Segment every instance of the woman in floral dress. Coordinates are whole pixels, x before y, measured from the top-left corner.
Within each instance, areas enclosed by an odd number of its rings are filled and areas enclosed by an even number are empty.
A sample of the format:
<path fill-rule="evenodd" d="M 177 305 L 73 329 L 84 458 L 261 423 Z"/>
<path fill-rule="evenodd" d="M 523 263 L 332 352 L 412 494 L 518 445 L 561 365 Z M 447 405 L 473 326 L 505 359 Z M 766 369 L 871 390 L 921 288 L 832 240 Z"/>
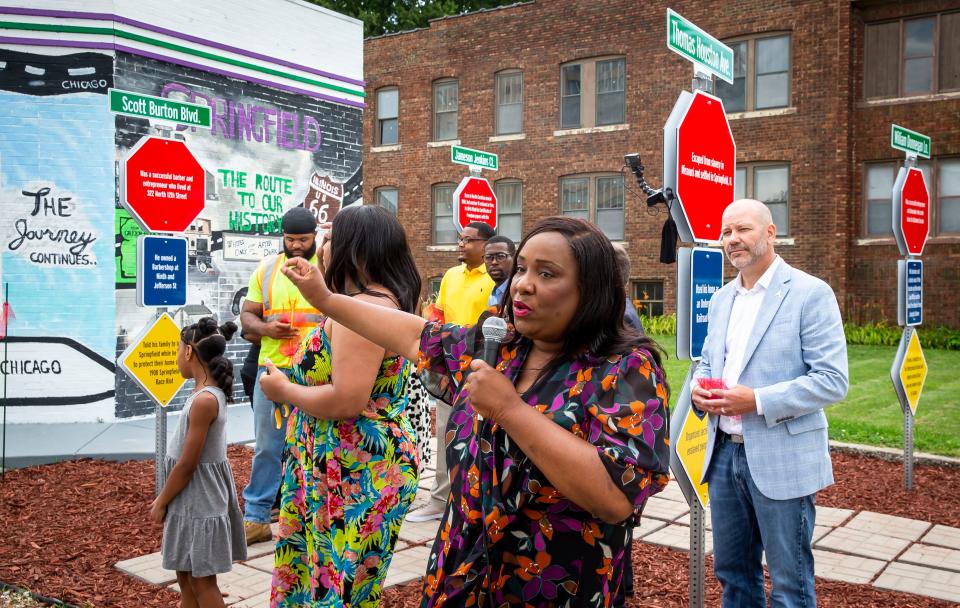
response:
<path fill-rule="evenodd" d="M 293 262 L 285 271 L 312 304 L 374 342 L 410 357 L 418 356 L 420 366 L 449 376 L 454 409 L 442 438 L 450 465 L 451 495 L 429 560 L 424 586 L 423 606 L 610 606 L 621 583 L 628 528 L 637 524 L 647 499 L 664 488 L 668 479 L 668 392 L 656 344 L 622 324 L 625 295 L 611 243 L 593 224 L 573 218 L 558 217 L 541 219 L 520 245 L 503 315 L 512 326 L 498 354 L 495 370 L 481 360 L 483 341 L 479 327 L 440 326 L 394 311 L 383 311 L 329 293 L 319 274 L 302 262 Z"/>
<path fill-rule="evenodd" d="M 287 452 L 282 482 L 279 533 L 275 554 L 270 606 L 379 607 L 382 588 L 403 519 L 414 499 L 418 478 L 417 437 L 407 415 L 410 365 L 405 358 L 370 342 L 327 317 L 306 338 L 293 360 L 291 381 L 268 366 L 268 376 L 260 379 L 264 392 L 273 401 L 292 404 L 296 409 L 287 426 Z M 421 283 L 401 226 L 393 216 L 376 206 L 345 208 L 336 216 L 328 259 L 324 259 L 327 281 L 337 292 L 386 310 L 415 311 Z"/>

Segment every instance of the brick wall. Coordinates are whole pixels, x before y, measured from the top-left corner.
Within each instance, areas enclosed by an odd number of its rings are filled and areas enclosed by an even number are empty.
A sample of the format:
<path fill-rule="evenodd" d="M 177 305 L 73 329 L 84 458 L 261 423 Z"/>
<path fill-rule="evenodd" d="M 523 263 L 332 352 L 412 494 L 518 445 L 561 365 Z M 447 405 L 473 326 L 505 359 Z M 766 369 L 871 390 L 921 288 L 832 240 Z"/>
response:
<path fill-rule="evenodd" d="M 559 213 L 559 181 L 562 176 L 590 172 L 618 172 L 625 153 L 640 152 L 650 183 L 661 184 L 662 127 L 681 89 L 689 88 L 691 64 L 665 48 L 665 2 L 638 3 L 621 0 L 538 2 L 433 21 L 427 29 L 365 41 L 365 74 L 368 98 L 374 105 L 377 88 L 399 86 L 399 151 L 372 151 L 376 107 L 365 114 L 365 200 L 372 200 L 375 187 L 399 187 L 399 216 L 408 231 L 423 276 L 438 276 L 457 261 L 454 252 L 428 251 L 431 238 L 431 184 L 459 181 L 468 171 L 449 162 L 449 147 L 430 147 L 432 82 L 440 78 L 458 77 L 460 90 L 459 137 L 463 145 L 500 154 L 500 172 L 484 172 L 491 179 L 522 179 L 525 231 L 541 217 Z M 778 251 L 790 263 L 830 282 L 848 317 L 870 296 L 894 301 L 895 285 L 887 270 L 862 270 L 875 257 L 892 267 L 897 256 L 888 246 L 859 246 L 861 165 L 867 141 L 875 141 L 876 154 L 889 159 L 889 121 L 911 124 L 917 108 L 897 105 L 878 111 L 860 108 L 854 95 L 862 72 L 855 50 L 862 47 L 862 18 L 856 5 L 840 1 L 742 1 L 718 11 L 716 2 L 693 0 L 669 6 L 721 40 L 775 31 L 792 34 L 791 107 L 772 116 L 745 115 L 731 120 L 740 162 L 790 162 L 790 244 L 777 245 Z M 626 59 L 626 130 L 558 136 L 560 65 L 571 60 L 619 54 Z M 642 200 L 629 192 L 633 181 L 627 173 L 625 232 L 635 279 L 664 279 L 667 311 L 675 309 L 675 268 L 658 262 L 660 231 L 666 215 L 649 216 Z M 494 134 L 494 74 L 510 67 L 524 70 L 524 139 L 504 142 L 489 141 Z M 924 255 L 928 265 L 927 322 L 960 324 L 955 298 L 934 277 L 947 280 L 957 250 L 939 245 Z M 931 120 L 910 128 L 934 135 L 937 151 L 960 147 L 955 100 L 947 108 L 929 103 L 919 104 Z M 958 2 L 894 3 L 906 13 L 960 6 Z M 886 284 L 874 290 L 861 274 L 882 276 Z M 931 304 L 941 300 L 941 292 L 955 304 L 945 307 Z M 875 9 L 889 12 L 891 4 Z M 886 315 L 895 321 L 895 308 Z"/>
<path fill-rule="evenodd" d="M 877 161 L 902 161 L 905 154 L 890 147 L 890 123 L 896 123 L 932 137 L 932 156 L 942 158 L 960 155 L 960 94 L 922 96 L 914 100 L 901 99 L 866 102 L 863 97 L 864 62 L 862 42 L 866 23 L 921 16 L 960 9 L 960 1 L 929 1 L 867 5 L 854 14 L 852 31 L 856 43 L 852 60 L 854 117 L 852 129 L 855 144 L 852 157 L 851 236 L 853 252 L 847 270 L 853 290 L 848 303 L 848 311 L 853 318 L 864 321 L 888 320 L 896 323 L 896 260 L 901 257 L 894 239 L 866 239 L 864 199 L 864 164 Z M 933 228 L 922 256 L 924 263 L 924 321 L 926 325 L 960 326 L 960 299 L 956 287 L 960 282 L 960 236 L 938 236 Z"/>

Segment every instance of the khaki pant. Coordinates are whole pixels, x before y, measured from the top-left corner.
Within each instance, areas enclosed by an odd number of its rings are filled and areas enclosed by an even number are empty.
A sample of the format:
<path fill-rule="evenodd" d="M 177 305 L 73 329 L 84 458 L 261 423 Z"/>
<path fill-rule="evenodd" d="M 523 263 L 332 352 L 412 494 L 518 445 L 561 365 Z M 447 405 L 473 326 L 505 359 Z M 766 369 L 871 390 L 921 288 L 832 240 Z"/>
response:
<path fill-rule="evenodd" d="M 436 460 L 435 487 L 431 493 L 432 501 L 440 506 L 445 506 L 450 492 L 449 472 L 446 460 L 446 449 L 445 438 L 447 426 L 452 409 L 450 405 L 436 398 L 436 427 L 437 439 Z"/>

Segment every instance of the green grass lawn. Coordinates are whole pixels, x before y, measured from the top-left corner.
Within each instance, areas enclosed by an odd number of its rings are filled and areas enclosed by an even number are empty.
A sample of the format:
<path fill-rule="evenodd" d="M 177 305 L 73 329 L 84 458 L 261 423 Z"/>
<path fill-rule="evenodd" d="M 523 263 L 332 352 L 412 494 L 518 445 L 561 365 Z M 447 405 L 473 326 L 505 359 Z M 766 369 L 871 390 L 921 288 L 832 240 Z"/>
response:
<path fill-rule="evenodd" d="M 895 347 L 848 345 L 849 368 L 851 384 L 847 399 L 826 410 L 830 425 L 830 438 L 840 441 L 899 448 L 903 448 L 903 416 L 890 379 L 890 369 L 895 353 Z M 914 450 L 952 456 L 960 456 L 960 351 L 932 350 L 924 350 L 928 370 L 915 421 Z M 690 362 L 676 360 L 675 355 L 675 338 L 671 336 L 653 336 L 656 341 L 668 351 L 670 357 L 665 364 L 666 372 L 673 391 L 677 396 Z"/>

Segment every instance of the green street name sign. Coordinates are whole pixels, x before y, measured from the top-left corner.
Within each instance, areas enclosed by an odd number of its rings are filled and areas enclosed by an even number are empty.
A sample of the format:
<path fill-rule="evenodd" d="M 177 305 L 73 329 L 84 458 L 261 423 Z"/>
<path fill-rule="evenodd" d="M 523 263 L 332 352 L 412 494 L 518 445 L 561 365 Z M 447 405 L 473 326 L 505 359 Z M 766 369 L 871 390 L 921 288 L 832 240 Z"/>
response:
<path fill-rule="evenodd" d="M 922 134 L 918 133 L 895 124 L 891 124 L 891 147 L 908 153 L 912 153 L 925 158 L 930 158 L 931 146 L 931 138 Z"/>
<path fill-rule="evenodd" d="M 734 84 L 733 71 L 733 63 L 734 59 L 733 50 L 710 35 L 668 7 L 667 12 L 667 47 L 674 52 L 682 56 L 730 84 Z"/>
<path fill-rule="evenodd" d="M 498 156 L 495 154 L 467 148 L 458 146 L 451 146 L 451 158 L 452 162 L 485 169 L 494 170 L 498 170 Z"/>
<path fill-rule="evenodd" d="M 109 107 L 111 112 L 132 116 L 153 119 L 196 127 L 211 128 L 211 110 L 209 106 L 190 103 L 131 92 L 109 88 Z"/>

